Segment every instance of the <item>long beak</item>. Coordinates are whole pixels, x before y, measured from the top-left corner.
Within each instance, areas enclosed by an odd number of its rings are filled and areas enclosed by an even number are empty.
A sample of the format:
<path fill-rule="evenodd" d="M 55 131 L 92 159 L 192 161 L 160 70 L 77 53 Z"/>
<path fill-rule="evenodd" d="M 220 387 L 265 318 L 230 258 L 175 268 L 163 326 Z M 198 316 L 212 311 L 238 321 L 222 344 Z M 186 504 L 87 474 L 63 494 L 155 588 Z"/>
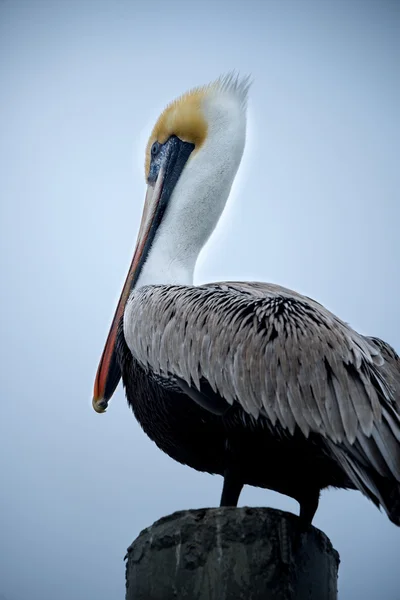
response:
<path fill-rule="evenodd" d="M 168 141 L 160 161 L 157 175 L 154 179 L 154 183 L 148 185 L 138 237 L 133 257 L 111 326 L 98 368 L 95 380 L 92 404 L 95 411 L 99 413 L 104 413 L 121 377 L 121 373 L 116 348 L 118 333 L 128 298 L 138 279 L 142 267 L 146 259 L 170 197 L 181 172 L 194 146 L 175 137 Z"/>

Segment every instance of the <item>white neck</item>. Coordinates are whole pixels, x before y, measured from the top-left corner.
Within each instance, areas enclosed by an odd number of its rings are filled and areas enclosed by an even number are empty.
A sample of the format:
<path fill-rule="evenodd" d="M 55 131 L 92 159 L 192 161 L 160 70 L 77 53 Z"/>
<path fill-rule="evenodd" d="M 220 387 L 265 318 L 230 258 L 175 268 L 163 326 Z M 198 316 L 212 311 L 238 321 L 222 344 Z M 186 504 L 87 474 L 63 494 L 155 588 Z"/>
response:
<path fill-rule="evenodd" d="M 176 284 L 191 285 L 193 281 L 193 274 L 198 255 L 214 229 L 224 208 L 244 150 L 246 127 L 245 109 L 232 94 L 227 91 L 208 95 L 203 102 L 203 109 L 208 125 L 207 138 L 203 145 L 193 152 L 178 181 L 158 230 L 146 261 L 142 268 L 136 287 L 154 284 Z"/>

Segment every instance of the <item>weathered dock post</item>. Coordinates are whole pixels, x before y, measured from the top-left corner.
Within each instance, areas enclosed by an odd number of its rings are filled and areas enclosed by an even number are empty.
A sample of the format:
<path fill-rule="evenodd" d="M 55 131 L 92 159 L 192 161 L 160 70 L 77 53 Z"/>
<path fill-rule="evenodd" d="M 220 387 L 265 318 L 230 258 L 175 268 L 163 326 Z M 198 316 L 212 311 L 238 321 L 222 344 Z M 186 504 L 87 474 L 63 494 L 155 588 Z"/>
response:
<path fill-rule="evenodd" d="M 299 529 L 296 516 L 270 508 L 230 508 L 202 509 L 178 512 L 161 519 L 142 532 L 129 548 L 126 557 L 126 600 L 336 600 L 339 557 L 325 534 L 312 526 L 302 533 Z"/>

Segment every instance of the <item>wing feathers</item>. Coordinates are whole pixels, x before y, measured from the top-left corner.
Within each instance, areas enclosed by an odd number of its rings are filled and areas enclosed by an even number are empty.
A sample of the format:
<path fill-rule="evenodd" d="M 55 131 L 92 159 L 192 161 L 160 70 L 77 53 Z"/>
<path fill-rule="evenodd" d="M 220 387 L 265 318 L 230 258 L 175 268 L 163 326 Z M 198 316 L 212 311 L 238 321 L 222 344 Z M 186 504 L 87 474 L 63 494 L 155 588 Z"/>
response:
<path fill-rule="evenodd" d="M 245 411 L 257 419 L 262 412 L 274 426 L 277 422 L 291 433 L 298 427 L 307 438 L 312 433 L 319 434 L 337 449 L 339 445 L 347 448 L 345 457 L 340 459 L 360 488 L 375 485 L 361 464 L 364 459 L 381 475 L 390 473 L 400 481 L 400 359 L 390 346 L 378 339 L 361 336 L 315 301 L 275 285 L 223 283 L 204 286 L 149 286 L 133 291 L 124 314 L 124 334 L 132 354 L 141 364 L 159 374 L 174 375 L 199 390 L 202 378 L 229 403 L 239 402 Z"/>

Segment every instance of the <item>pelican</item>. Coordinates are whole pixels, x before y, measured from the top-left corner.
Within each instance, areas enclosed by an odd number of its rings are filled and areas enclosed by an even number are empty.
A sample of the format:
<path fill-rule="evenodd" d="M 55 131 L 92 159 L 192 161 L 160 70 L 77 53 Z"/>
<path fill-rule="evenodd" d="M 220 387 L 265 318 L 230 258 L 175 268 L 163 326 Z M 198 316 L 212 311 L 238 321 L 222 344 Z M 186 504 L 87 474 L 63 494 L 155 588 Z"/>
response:
<path fill-rule="evenodd" d="M 300 504 L 300 519 L 310 524 L 318 507 L 321 489 L 331 487 L 359 490 L 387 514 L 390 520 L 400 527 L 400 358 L 391 346 L 378 338 L 363 336 L 314 300 L 275 284 L 252 282 L 224 282 L 193 286 L 193 276 L 196 260 L 222 214 L 245 148 L 248 79 L 230 75 L 186 93 L 165 108 L 155 125 L 147 145 L 145 163 L 147 191 L 134 254 L 98 368 L 94 386 L 93 407 L 99 414 L 105 411 L 121 377 L 132 412 L 148 436 L 171 458 L 200 471 L 224 476 L 220 506 L 237 506 L 242 487 L 247 484 L 273 490 L 294 498 Z"/>

